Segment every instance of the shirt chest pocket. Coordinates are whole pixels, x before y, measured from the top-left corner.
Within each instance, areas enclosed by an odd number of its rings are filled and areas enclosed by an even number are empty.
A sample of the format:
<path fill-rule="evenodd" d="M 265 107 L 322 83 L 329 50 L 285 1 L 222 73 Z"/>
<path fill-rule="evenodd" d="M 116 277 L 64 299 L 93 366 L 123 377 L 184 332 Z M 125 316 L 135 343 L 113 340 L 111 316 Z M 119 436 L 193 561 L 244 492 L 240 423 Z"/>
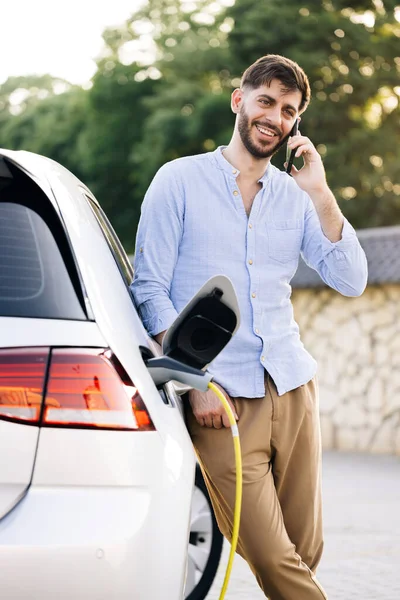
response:
<path fill-rule="evenodd" d="M 295 219 L 294 220 L 276 221 L 267 224 L 268 248 L 269 257 L 280 263 L 287 263 L 298 259 L 300 253 L 303 233 L 301 220 Z"/>

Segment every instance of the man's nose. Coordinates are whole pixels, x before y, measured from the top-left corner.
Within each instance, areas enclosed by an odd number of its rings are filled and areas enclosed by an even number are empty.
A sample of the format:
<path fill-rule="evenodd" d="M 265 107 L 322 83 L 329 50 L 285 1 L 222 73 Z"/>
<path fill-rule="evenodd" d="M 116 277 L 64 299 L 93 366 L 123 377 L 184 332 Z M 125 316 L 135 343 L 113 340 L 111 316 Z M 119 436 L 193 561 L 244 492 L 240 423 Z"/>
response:
<path fill-rule="evenodd" d="M 273 124 L 280 127 L 281 125 L 282 120 L 281 109 L 277 106 L 273 106 L 275 107 L 271 107 L 268 111 L 266 115 L 267 120 L 269 119 L 271 122 Z"/>

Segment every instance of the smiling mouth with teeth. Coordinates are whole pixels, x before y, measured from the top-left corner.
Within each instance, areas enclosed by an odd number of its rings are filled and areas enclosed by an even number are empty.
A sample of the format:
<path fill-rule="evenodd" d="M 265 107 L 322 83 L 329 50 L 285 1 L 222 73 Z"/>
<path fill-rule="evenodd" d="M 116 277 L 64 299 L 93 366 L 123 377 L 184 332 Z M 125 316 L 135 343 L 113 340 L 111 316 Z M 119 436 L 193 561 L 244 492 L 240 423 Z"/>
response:
<path fill-rule="evenodd" d="M 258 125 L 256 125 L 257 130 L 264 135 L 265 135 L 271 138 L 276 137 L 277 134 L 274 132 L 268 129 L 262 127 Z"/>

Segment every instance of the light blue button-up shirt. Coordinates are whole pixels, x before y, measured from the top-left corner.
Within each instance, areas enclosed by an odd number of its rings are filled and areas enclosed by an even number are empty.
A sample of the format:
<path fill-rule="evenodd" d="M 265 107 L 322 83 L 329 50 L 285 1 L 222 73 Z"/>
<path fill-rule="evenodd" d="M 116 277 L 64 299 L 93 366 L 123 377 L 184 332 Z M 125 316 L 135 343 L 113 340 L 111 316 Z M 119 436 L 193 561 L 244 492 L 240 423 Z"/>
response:
<path fill-rule="evenodd" d="M 208 369 L 231 397 L 264 397 L 264 374 L 266 369 L 277 386 L 279 396 L 306 383 L 316 374 L 316 362 L 303 346 L 293 314 L 290 282 L 297 269 L 300 252 L 308 265 L 314 268 L 328 285 L 346 296 L 359 296 L 365 288 L 367 279 L 367 261 L 352 226 L 345 218 L 341 241 L 331 243 L 323 233 L 312 200 L 297 185 L 294 179 L 270 164 L 259 182 L 263 185 L 254 199 L 249 218 L 246 213 L 236 179 L 240 173 L 223 157 L 221 147 L 213 152 L 178 159 L 164 165 L 157 173 L 145 196 L 136 241 L 134 282 L 132 288 L 136 304 L 144 324 L 150 335 L 155 335 L 169 327 L 182 309 L 206 281 L 214 275 L 223 274 L 230 278 L 237 293 L 241 315 L 241 323 L 237 333 Z"/>

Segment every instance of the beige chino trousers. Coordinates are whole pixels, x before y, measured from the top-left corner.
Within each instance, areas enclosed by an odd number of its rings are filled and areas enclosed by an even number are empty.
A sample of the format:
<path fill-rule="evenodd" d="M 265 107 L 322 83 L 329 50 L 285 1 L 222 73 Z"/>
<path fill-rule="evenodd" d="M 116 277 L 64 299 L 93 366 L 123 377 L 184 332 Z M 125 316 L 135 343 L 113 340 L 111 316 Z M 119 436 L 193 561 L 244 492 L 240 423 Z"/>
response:
<path fill-rule="evenodd" d="M 266 597 L 272 600 L 320 600 L 328 598 L 314 575 L 321 556 L 323 547 L 321 504 L 321 447 L 317 384 L 315 379 L 304 385 L 279 397 L 273 380 L 266 374 L 266 395 L 262 399 L 232 398 L 239 418 L 238 425 L 240 436 L 243 466 L 243 495 L 238 552 L 248 563 Z M 232 529 L 235 492 L 235 462 L 231 431 L 227 428 L 218 429 L 199 426 L 187 401 L 187 425 L 199 460 L 221 532 L 230 542 Z"/>

